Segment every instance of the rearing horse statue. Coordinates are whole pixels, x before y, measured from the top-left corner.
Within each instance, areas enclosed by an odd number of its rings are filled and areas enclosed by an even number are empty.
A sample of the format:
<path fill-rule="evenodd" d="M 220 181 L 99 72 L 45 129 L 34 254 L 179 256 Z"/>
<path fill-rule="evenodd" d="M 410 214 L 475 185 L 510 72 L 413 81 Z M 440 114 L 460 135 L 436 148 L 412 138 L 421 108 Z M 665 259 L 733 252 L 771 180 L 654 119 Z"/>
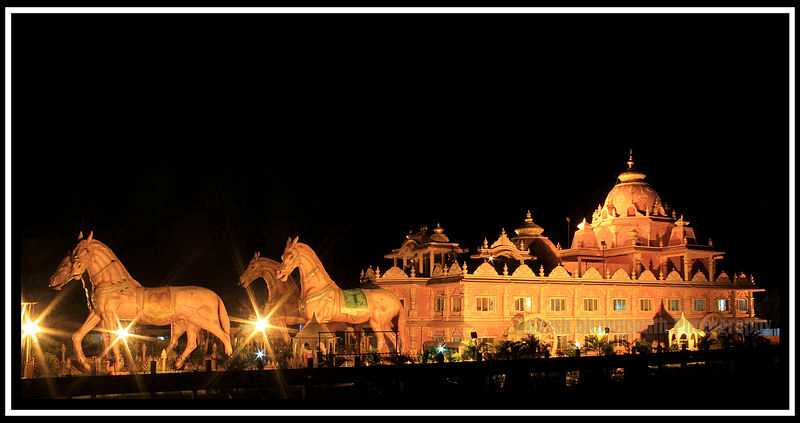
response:
<path fill-rule="evenodd" d="M 280 283 L 276 275 L 281 263 L 269 258 L 260 256 L 260 252 L 256 252 L 251 260 L 239 278 L 240 285 L 246 289 L 250 295 L 250 287 L 253 282 L 260 278 L 264 280 L 267 291 L 267 301 L 262 311 L 262 316 L 268 316 L 272 326 L 277 328 L 285 342 L 289 345 L 290 339 L 287 326 L 307 323 L 305 319 L 299 310 L 300 300 L 298 291 L 295 285 L 291 283 Z"/>
<path fill-rule="evenodd" d="M 92 232 L 86 240 L 81 233 L 69 261 L 69 272 L 65 272 L 65 260 L 50 280 L 50 287 L 59 290 L 71 280 L 83 278 L 83 274 L 87 272 L 93 288 L 90 313 L 83 325 L 72 335 L 73 345 L 79 363 L 88 371 L 89 363 L 83 353 L 80 340 L 102 321 L 106 333 L 117 330 L 120 320 L 127 320 L 150 325 L 173 325 L 173 335 L 176 328 L 187 331 L 187 346 L 176 362 L 175 367 L 180 368 L 196 346 L 197 328 L 202 328 L 215 335 L 222 341 L 227 356 L 233 353 L 230 341 L 230 321 L 223 302 L 217 294 L 207 288 L 192 286 L 145 288 L 131 276 L 110 248 L 94 238 Z M 111 344 L 117 363 L 120 363 L 119 345 L 115 342 Z M 171 347 L 178 340 L 174 335 L 170 342 Z"/>
<path fill-rule="evenodd" d="M 316 254 L 308 245 L 298 242 L 299 237 L 288 240 L 282 258 L 282 262 L 277 274 L 278 279 L 285 282 L 294 269 L 299 268 L 301 289 L 300 298 L 305 317 L 309 322 L 314 314 L 320 323 L 337 322 L 356 324 L 368 322 L 370 326 L 376 333 L 377 343 L 379 352 L 384 353 L 388 351 L 385 340 L 392 328 L 392 320 L 397 317 L 397 327 L 400 337 L 400 345 L 396 348 L 400 353 L 407 347 L 406 338 L 406 317 L 404 307 L 395 293 L 385 289 L 361 289 L 343 290 L 330 278 Z"/>

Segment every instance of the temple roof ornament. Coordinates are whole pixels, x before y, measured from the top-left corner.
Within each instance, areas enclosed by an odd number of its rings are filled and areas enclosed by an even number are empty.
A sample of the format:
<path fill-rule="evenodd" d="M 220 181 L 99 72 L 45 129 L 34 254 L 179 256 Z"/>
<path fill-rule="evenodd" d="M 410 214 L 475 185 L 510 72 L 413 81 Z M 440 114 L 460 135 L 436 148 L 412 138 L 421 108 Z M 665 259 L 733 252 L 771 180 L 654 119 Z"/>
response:
<path fill-rule="evenodd" d="M 522 250 L 508 238 L 507 234 L 503 228 L 497 240 L 489 246 L 485 237 L 483 247 L 478 250 L 478 254 L 472 255 L 471 258 L 476 259 L 489 259 L 490 261 L 497 257 L 508 257 L 521 262 L 522 264 L 526 260 L 532 260 L 536 258 L 530 255 L 530 249 Z"/>

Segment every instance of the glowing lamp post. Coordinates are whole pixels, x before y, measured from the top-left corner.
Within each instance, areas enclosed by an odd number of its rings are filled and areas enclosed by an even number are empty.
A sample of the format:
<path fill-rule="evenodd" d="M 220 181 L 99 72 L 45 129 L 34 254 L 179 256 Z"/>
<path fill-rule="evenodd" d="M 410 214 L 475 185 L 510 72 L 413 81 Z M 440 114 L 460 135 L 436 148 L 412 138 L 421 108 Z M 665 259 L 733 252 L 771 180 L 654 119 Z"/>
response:
<path fill-rule="evenodd" d="M 116 332 L 118 339 L 123 341 L 130 335 L 126 328 L 119 328 Z"/>

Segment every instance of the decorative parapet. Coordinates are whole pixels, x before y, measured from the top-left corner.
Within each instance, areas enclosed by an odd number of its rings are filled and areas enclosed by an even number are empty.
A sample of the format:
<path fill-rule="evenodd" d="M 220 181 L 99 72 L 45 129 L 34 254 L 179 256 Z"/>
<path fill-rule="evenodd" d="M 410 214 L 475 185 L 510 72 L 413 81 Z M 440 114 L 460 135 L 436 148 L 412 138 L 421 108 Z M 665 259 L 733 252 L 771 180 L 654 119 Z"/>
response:
<path fill-rule="evenodd" d="M 525 264 L 521 264 L 512 274 L 512 278 L 533 278 L 536 276 L 531 268 Z"/>
<path fill-rule="evenodd" d="M 484 262 L 474 271 L 473 276 L 492 277 L 498 277 L 499 275 L 494 267 L 490 263 Z"/>
<path fill-rule="evenodd" d="M 431 277 L 435 278 L 445 276 L 445 272 L 440 264 L 435 264 L 431 273 Z"/>
<path fill-rule="evenodd" d="M 669 281 L 683 281 L 683 279 L 680 274 L 677 271 L 673 270 L 667 275 L 666 280 Z"/>
<path fill-rule="evenodd" d="M 571 276 L 569 272 L 562 266 L 558 265 L 550 272 L 549 277 L 552 278 L 571 278 Z"/>
<path fill-rule="evenodd" d="M 593 267 L 589 267 L 586 271 L 582 276 L 583 279 L 603 279 L 602 275 L 601 274 L 598 270 Z"/>
<path fill-rule="evenodd" d="M 627 272 L 622 268 L 619 268 L 611 277 L 612 280 L 623 281 L 630 281 L 631 279 Z"/>
<path fill-rule="evenodd" d="M 384 273 L 381 277 L 381 279 L 408 279 L 409 277 L 403 270 L 396 266 L 393 266 Z"/>
<path fill-rule="evenodd" d="M 638 278 L 639 281 L 657 281 L 656 277 L 650 270 L 646 270 L 640 274 Z"/>
<path fill-rule="evenodd" d="M 731 282 L 730 278 L 725 271 L 721 271 L 718 275 L 716 279 L 716 282 L 721 283 L 729 283 Z"/>
<path fill-rule="evenodd" d="M 450 267 L 448 271 L 449 276 L 450 275 L 457 275 L 462 273 L 462 269 L 460 265 L 459 265 L 457 261 L 455 261 Z"/>
<path fill-rule="evenodd" d="M 693 282 L 708 282 L 708 280 L 703 272 L 698 270 L 694 274 L 691 280 Z"/>

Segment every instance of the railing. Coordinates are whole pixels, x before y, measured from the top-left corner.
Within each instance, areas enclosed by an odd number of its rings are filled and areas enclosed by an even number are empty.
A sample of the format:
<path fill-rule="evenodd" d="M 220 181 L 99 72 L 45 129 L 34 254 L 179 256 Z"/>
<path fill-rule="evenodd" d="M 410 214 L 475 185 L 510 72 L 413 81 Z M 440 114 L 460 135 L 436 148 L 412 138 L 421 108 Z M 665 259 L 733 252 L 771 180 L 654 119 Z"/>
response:
<path fill-rule="evenodd" d="M 294 398 L 328 399 L 345 388 L 347 399 L 401 400 L 429 401 L 433 399 L 455 399 L 460 401 L 448 405 L 458 408 L 478 408 L 495 405 L 482 401 L 490 397 L 502 401 L 518 398 L 525 408 L 568 406 L 573 409 L 588 406 L 607 408 L 626 408 L 633 406 L 672 408 L 677 404 L 664 403 L 678 397 L 683 401 L 677 408 L 694 407 L 707 408 L 717 394 L 725 403 L 711 403 L 715 408 L 744 407 L 757 400 L 759 409 L 783 398 L 773 392 L 786 386 L 780 382 L 786 374 L 786 362 L 777 347 L 757 350 L 721 350 L 598 357 L 560 358 L 360 367 L 181 373 L 169 374 L 50 378 L 21 380 L 20 397 L 34 407 L 44 404 L 30 401 L 45 398 L 95 397 L 120 394 L 159 397 L 159 393 L 184 392 L 216 398 Z M 747 397 L 747 401 L 733 402 L 727 386 L 741 386 L 738 395 Z M 397 402 L 396 406 L 405 407 L 420 403 Z M 302 396 L 293 394 L 294 388 L 302 388 Z M 191 402 L 202 407 L 209 406 L 200 402 Z M 439 403 L 438 407 L 448 407 L 447 403 Z M 584 402 L 573 403 L 578 397 Z"/>

